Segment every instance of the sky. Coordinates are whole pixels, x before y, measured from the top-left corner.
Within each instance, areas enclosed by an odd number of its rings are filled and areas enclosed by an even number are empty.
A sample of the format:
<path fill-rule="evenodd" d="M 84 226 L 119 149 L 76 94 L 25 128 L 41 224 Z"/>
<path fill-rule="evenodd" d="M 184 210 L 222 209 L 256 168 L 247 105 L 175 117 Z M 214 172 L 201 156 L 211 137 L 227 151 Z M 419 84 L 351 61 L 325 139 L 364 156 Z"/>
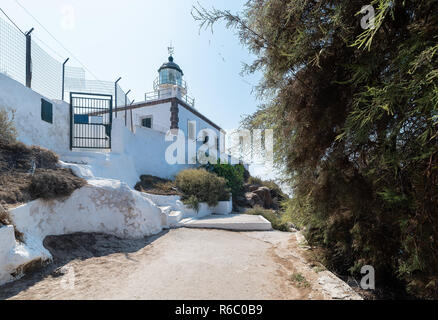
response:
<path fill-rule="evenodd" d="M 235 31 L 226 29 L 223 23 L 216 24 L 212 34 L 211 29 L 200 31 L 198 24 L 191 15 L 192 6 L 199 2 L 191 0 L 131 0 L 127 1 L 113 0 L 2 0 L 1 7 L 24 32 L 34 27 L 34 40 L 61 62 L 70 56 L 69 66 L 82 66 L 71 55 L 68 50 L 93 73 L 86 76 L 91 79 L 95 77 L 100 80 L 115 81 L 120 75 L 122 79 L 119 83 L 125 91 L 131 89 L 130 98 L 143 102 L 145 93 L 153 90 L 152 84 L 162 63 L 167 61 L 169 44 L 173 44 L 175 61 L 182 69 L 189 88 L 189 95 L 195 98 L 195 105 L 198 110 L 226 130 L 237 128 L 242 115 L 254 112 L 259 103 L 252 91 L 262 76 L 258 74 L 243 77 L 239 75 L 243 63 L 250 63 L 255 59 L 240 43 Z M 200 4 L 206 8 L 228 9 L 235 13 L 241 11 L 246 0 L 199 0 Z M 55 41 L 19 4 L 26 8 L 61 44 Z"/>

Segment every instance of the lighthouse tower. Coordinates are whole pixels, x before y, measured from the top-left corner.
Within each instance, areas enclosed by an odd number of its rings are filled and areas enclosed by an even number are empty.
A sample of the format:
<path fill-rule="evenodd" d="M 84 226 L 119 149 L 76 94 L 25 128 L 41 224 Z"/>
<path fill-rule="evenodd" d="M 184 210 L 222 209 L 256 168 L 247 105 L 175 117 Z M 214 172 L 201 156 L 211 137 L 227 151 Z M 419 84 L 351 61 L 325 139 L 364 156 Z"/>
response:
<path fill-rule="evenodd" d="M 154 82 L 154 89 L 157 94 L 159 98 L 173 97 L 177 97 L 182 100 L 186 100 L 187 90 L 187 85 L 183 78 L 184 73 L 183 72 L 179 65 L 175 63 L 173 56 L 174 50 L 173 46 L 168 48 L 169 54 L 168 61 L 164 63 L 158 70 L 159 76 Z"/>

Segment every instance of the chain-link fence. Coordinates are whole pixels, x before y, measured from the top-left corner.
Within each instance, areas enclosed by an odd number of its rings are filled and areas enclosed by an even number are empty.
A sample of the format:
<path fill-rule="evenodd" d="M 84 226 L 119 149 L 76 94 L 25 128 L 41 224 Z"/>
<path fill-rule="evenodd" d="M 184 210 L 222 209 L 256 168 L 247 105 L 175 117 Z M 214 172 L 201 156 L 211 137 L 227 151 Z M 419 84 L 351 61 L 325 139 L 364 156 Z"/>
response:
<path fill-rule="evenodd" d="M 115 91 L 116 87 L 114 82 L 97 80 L 89 80 L 85 78 L 86 73 L 84 69 L 80 67 L 74 67 L 66 66 L 65 71 L 65 99 L 68 99 L 70 92 L 92 93 L 107 94 L 112 95 L 114 100 L 114 104 L 120 107 L 125 105 L 125 93 L 117 83 L 117 94 Z M 127 102 L 128 106 L 131 102 L 128 97 Z M 117 100 L 116 102 L 115 96 L 117 96 Z"/>
<path fill-rule="evenodd" d="M 26 39 L 23 33 L 13 26 L 0 18 L 0 72 L 12 78 L 21 83 L 25 84 L 26 68 Z"/>
<path fill-rule="evenodd" d="M 31 69 L 32 73 L 31 88 L 40 94 L 49 98 L 61 100 L 62 98 L 62 64 L 51 56 L 40 47 L 36 42 L 32 40 L 31 47 Z"/>
<path fill-rule="evenodd" d="M 27 47 L 26 42 L 27 36 L 15 26 L 0 18 L 0 72 L 21 83 L 26 85 L 26 79 L 30 79 L 30 87 L 35 91 L 48 98 L 62 100 L 62 83 L 64 80 L 64 100 L 69 102 L 71 92 L 106 94 L 112 95 L 115 106 L 125 106 L 125 93 L 120 86 L 110 81 L 92 80 L 86 79 L 86 72 L 84 68 L 78 67 L 65 66 L 64 79 L 63 78 L 63 63 L 54 58 L 41 47 L 37 42 L 30 38 L 30 46 Z M 27 70 L 25 62 L 30 60 L 30 70 Z M 132 102 L 127 98 L 128 105 Z"/>

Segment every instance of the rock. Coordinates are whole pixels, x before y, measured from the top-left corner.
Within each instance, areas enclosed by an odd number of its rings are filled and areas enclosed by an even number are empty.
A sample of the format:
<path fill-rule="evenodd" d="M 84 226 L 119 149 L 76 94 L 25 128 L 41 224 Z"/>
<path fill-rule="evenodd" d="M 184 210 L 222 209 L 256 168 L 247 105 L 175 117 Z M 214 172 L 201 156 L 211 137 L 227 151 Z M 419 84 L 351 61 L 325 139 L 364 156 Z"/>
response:
<path fill-rule="evenodd" d="M 257 206 L 263 206 L 263 201 L 256 193 L 252 192 L 248 192 L 244 194 L 248 205 L 252 207 Z"/>
<path fill-rule="evenodd" d="M 243 196 L 237 196 L 235 199 L 236 205 L 239 207 L 247 207 L 248 205 L 247 199 Z"/>
<path fill-rule="evenodd" d="M 261 200 L 261 206 L 263 206 L 265 208 L 271 208 L 273 204 L 273 201 L 272 201 L 270 189 L 266 187 L 260 187 L 256 190 L 252 192 L 257 195 Z"/>
<path fill-rule="evenodd" d="M 299 228 L 295 226 L 295 225 L 290 222 L 287 222 L 287 226 L 290 232 L 295 233 L 293 232 L 298 232 L 299 230 Z"/>
<path fill-rule="evenodd" d="M 53 277 L 58 277 L 63 276 L 68 273 L 70 269 L 68 268 L 70 267 L 64 266 L 63 267 L 59 267 L 54 270 L 51 274 Z"/>
<path fill-rule="evenodd" d="M 261 187 L 260 185 L 250 185 L 246 188 L 248 188 L 249 192 L 253 192 Z"/>

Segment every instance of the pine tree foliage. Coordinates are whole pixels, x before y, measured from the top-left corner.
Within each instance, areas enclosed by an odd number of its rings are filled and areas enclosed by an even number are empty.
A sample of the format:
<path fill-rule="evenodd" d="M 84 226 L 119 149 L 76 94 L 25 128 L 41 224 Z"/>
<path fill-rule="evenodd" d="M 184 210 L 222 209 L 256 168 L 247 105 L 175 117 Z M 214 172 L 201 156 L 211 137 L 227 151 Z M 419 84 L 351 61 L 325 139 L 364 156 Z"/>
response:
<path fill-rule="evenodd" d="M 244 119 L 243 124 L 248 128 L 271 128 L 275 130 L 275 160 L 283 169 L 295 193 L 287 210 L 295 210 L 307 227 L 307 240 L 324 248 L 326 263 L 339 272 L 356 272 L 366 263 L 376 268 L 377 285 L 394 281 L 403 285 L 410 294 L 426 298 L 438 298 L 438 0 L 348 0 L 249 0 L 241 14 L 196 6 L 192 14 L 204 28 L 211 28 L 217 21 L 224 20 L 230 28 L 236 29 L 241 42 L 258 58 L 244 68 L 246 72 L 263 71 L 264 77 L 257 89 L 260 95 L 270 99 L 270 103 L 260 106 L 258 111 Z M 363 30 L 361 26 L 361 7 L 371 4 L 375 8 L 374 28 Z"/>

